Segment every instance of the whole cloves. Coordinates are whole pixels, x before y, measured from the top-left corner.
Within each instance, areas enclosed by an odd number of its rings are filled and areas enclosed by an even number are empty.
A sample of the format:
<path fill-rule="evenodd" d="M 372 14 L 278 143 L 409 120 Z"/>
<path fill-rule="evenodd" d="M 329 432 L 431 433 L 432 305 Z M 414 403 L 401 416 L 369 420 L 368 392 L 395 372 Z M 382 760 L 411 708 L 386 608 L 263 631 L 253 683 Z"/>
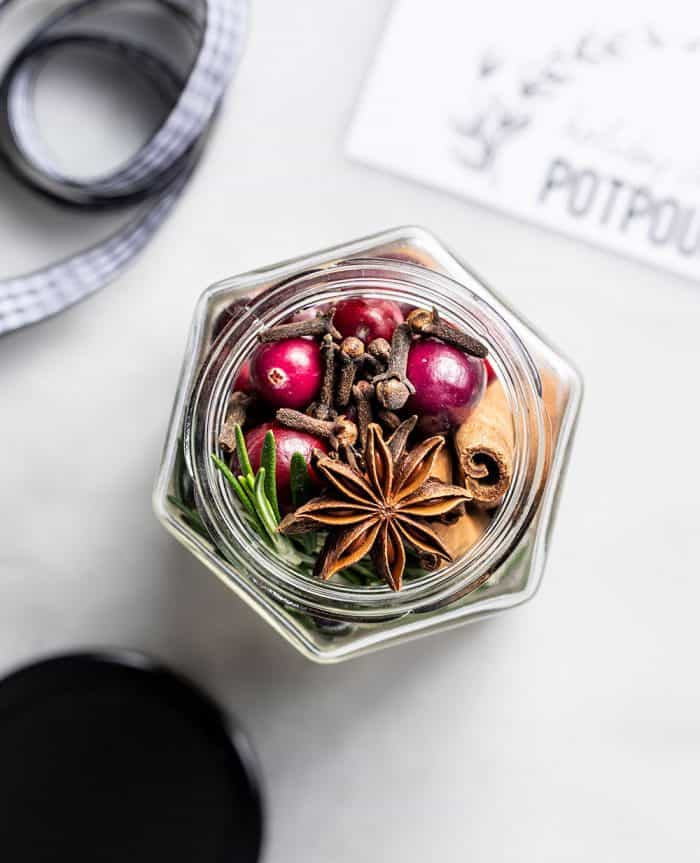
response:
<path fill-rule="evenodd" d="M 396 327 L 392 336 L 391 353 L 386 371 L 374 377 L 373 381 L 376 386 L 376 398 L 380 405 L 388 410 L 395 411 L 403 407 L 411 394 L 415 393 L 415 388 L 407 377 L 406 370 L 409 351 L 412 339 L 411 329 L 407 323 L 402 323 Z"/>
<path fill-rule="evenodd" d="M 371 379 L 386 371 L 391 353 L 391 345 L 385 338 L 378 338 L 369 342 L 362 358 L 362 374 Z"/>
<path fill-rule="evenodd" d="M 340 343 L 339 356 L 340 366 L 338 376 L 337 390 L 335 396 L 335 402 L 339 408 L 345 408 L 349 403 L 353 385 L 365 351 L 364 343 L 356 337 L 347 337 Z"/>
<path fill-rule="evenodd" d="M 334 339 L 343 338 L 333 324 L 333 317 L 336 309 L 332 307 L 320 313 L 313 319 L 282 324 L 263 330 L 258 337 L 260 342 L 274 342 L 294 338 L 298 338 L 307 336 L 318 337 L 329 335 Z"/>
<path fill-rule="evenodd" d="M 280 424 L 298 431 L 314 435 L 329 441 L 330 445 L 336 450 L 342 446 L 353 446 L 358 439 L 358 430 L 355 423 L 343 416 L 333 420 L 324 421 L 292 409 L 283 408 L 276 411 L 276 419 Z"/>
<path fill-rule="evenodd" d="M 367 352 L 365 352 L 359 359 L 360 374 L 367 379 L 371 380 L 377 375 L 386 370 L 386 364 L 381 361 Z"/>
<path fill-rule="evenodd" d="M 387 431 L 392 432 L 396 430 L 401 424 L 401 419 L 395 412 L 382 408 L 377 411 L 377 418 L 382 425 Z"/>
<path fill-rule="evenodd" d="M 253 397 L 241 391 L 234 391 L 229 400 L 226 417 L 221 429 L 219 437 L 219 442 L 224 449 L 230 452 L 234 452 L 236 445 L 235 428 L 237 424 L 242 427 L 245 423 L 248 409 L 253 401 Z"/>
<path fill-rule="evenodd" d="M 369 354 L 385 364 L 388 364 L 391 353 L 391 345 L 385 338 L 376 338 L 369 342 L 367 346 L 367 351 Z"/>
<path fill-rule="evenodd" d="M 356 359 L 365 353 L 365 346 L 361 339 L 353 336 L 350 336 L 343 339 L 340 344 L 340 351 L 352 359 Z"/>
<path fill-rule="evenodd" d="M 327 333 L 323 338 L 320 350 L 324 371 L 318 400 L 312 403 L 307 409 L 307 413 L 314 418 L 325 421 L 333 419 L 337 416 L 334 406 L 334 397 L 336 354 L 337 349 L 331 335 Z"/>
<path fill-rule="evenodd" d="M 374 394 L 374 387 L 369 381 L 361 381 L 352 387 L 352 391 L 357 413 L 357 422 L 361 452 L 363 452 L 366 444 L 369 424 L 373 421 L 372 401 Z"/>
<path fill-rule="evenodd" d="M 414 309 L 407 317 L 406 322 L 413 333 L 423 336 L 434 337 L 475 357 L 484 358 L 488 355 L 488 349 L 483 343 L 454 326 L 441 320 L 436 309 L 431 310 L 425 309 Z"/>

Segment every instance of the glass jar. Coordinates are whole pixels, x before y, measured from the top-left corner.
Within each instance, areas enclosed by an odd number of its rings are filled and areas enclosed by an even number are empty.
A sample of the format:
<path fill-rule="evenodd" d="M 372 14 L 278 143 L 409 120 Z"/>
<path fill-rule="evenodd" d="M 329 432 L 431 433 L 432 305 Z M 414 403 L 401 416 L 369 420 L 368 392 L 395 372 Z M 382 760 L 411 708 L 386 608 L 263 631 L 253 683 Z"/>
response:
<path fill-rule="evenodd" d="M 533 596 L 540 582 L 556 503 L 582 394 L 581 379 L 573 367 L 435 238 L 421 228 L 400 228 L 226 280 L 205 290 L 196 309 L 154 496 L 155 512 L 166 528 L 234 591 L 307 657 L 320 662 L 338 661 L 407 638 L 445 628 L 517 605 Z M 220 451 L 218 439 L 234 380 L 263 328 L 278 324 L 302 308 L 354 295 L 392 300 L 420 307 L 434 307 L 448 320 L 476 334 L 489 347 L 489 359 L 508 399 L 513 424 L 514 458 L 511 486 L 485 532 L 463 556 L 440 570 L 409 580 L 398 593 L 381 583 L 360 586 L 315 580 L 275 554 L 247 524 L 237 501 L 210 457 Z"/>

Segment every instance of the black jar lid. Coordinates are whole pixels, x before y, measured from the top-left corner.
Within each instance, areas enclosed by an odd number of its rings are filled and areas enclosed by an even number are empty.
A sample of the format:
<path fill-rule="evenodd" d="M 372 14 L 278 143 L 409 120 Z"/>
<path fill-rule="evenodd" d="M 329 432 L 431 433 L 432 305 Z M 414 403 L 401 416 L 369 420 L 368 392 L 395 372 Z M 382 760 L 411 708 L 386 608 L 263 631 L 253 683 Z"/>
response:
<path fill-rule="evenodd" d="M 129 653 L 67 655 L 22 668 L 0 682 L 0 859 L 20 863 L 84 863 L 135 863 L 161 861 L 172 863 L 250 863 L 259 859 L 262 833 L 262 811 L 259 791 L 244 739 L 210 700 L 188 682 L 142 656 Z"/>

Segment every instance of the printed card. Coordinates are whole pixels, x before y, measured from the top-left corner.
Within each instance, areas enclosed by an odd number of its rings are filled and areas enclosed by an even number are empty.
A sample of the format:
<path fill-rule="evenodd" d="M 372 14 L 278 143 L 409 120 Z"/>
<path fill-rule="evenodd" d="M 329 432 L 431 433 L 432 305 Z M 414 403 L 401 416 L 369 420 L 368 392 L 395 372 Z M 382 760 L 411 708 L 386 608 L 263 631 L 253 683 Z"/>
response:
<path fill-rule="evenodd" d="M 604 2 L 597 0 L 574 4 L 536 0 L 518 4 L 505 0 L 479 4 L 466 0 L 396 0 L 375 62 L 359 102 L 347 143 L 349 157 L 438 187 L 617 252 L 690 277 L 700 277 L 700 103 L 695 94 L 700 75 L 700 5 L 683 2 Z"/>

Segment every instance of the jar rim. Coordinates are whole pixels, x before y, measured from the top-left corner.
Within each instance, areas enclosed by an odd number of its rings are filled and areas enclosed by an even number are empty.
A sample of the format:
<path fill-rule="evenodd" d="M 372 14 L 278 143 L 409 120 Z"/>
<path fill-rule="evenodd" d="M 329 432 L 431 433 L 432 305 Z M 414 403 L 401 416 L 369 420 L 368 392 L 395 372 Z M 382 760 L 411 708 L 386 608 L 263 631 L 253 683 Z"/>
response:
<path fill-rule="evenodd" d="M 542 386 L 534 360 L 513 328 L 490 303 L 453 278 L 414 263 L 373 257 L 340 261 L 324 267 L 303 271 L 249 299 L 221 332 L 201 366 L 191 393 L 184 426 L 184 455 L 193 480 L 198 509 L 218 549 L 238 571 L 268 593 L 305 612 L 345 621 L 373 620 L 441 607 L 469 593 L 494 572 L 517 544 L 534 515 L 545 482 L 547 455 L 547 422 L 541 399 Z M 258 333 L 302 308 L 358 294 L 437 308 L 446 318 L 471 331 L 489 347 L 489 357 L 508 400 L 513 421 L 514 459 L 512 484 L 484 535 L 463 555 L 440 570 L 406 582 L 398 593 L 383 584 L 361 587 L 320 581 L 295 570 L 257 537 L 245 521 L 236 500 L 213 463 L 211 453 L 220 454 L 218 436 L 235 376 L 257 342 Z"/>

